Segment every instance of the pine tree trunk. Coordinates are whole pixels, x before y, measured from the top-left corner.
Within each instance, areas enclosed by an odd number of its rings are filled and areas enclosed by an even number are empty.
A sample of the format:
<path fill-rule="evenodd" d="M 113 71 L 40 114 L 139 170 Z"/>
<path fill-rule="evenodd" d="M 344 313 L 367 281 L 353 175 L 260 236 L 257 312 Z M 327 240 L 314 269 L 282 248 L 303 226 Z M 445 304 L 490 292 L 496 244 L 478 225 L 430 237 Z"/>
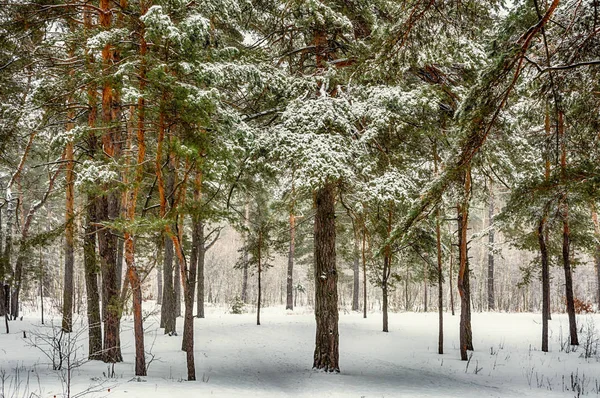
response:
<path fill-rule="evenodd" d="M 109 363 L 122 362 L 121 350 L 119 344 L 119 325 L 121 313 L 120 310 L 121 306 L 119 292 L 117 288 L 116 269 L 117 238 L 109 228 L 102 228 L 97 231 L 99 252 L 101 261 L 102 289 L 103 303 L 104 332 L 103 353 L 103 361 Z M 105 222 L 115 219 L 119 214 L 118 208 L 119 198 L 114 193 L 110 193 L 99 198 L 97 202 L 97 216 L 99 222 Z"/>
<path fill-rule="evenodd" d="M 565 276 L 565 286 L 567 310 L 569 321 L 570 339 L 571 345 L 579 345 L 576 322 L 576 317 L 574 303 L 574 298 L 572 274 L 570 263 L 570 230 L 567 216 L 566 203 L 563 212 L 563 244 L 562 249 L 563 265 Z"/>
<path fill-rule="evenodd" d="M 157 303 L 158 305 L 162 305 L 163 286 L 163 265 L 161 260 L 157 267 L 156 283 L 157 285 Z M 158 244 L 157 253 L 162 253 L 162 246 L 159 242 Z"/>
<path fill-rule="evenodd" d="M 359 299 L 360 291 L 359 293 L 360 281 L 360 239 L 358 231 L 355 225 L 354 238 L 354 248 L 353 271 L 353 286 L 352 307 L 352 311 L 359 311 Z"/>
<path fill-rule="evenodd" d="M 548 253 L 545 238 L 545 225 L 546 221 L 544 216 L 540 221 L 537 232 L 540 252 L 542 273 L 542 352 L 548 352 L 548 323 L 550 286 L 549 279 L 549 270 Z"/>
<path fill-rule="evenodd" d="M 205 242 L 204 229 L 204 224 L 202 223 L 200 227 L 199 236 L 198 250 L 197 273 L 197 318 L 205 318 L 205 276 L 204 274 L 206 250 Z"/>
<path fill-rule="evenodd" d="M 194 321 L 193 311 L 196 282 L 197 265 L 199 262 L 200 252 L 204 245 L 204 238 L 203 234 L 204 226 L 202 221 L 198 215 L 194 215 L 192 223 L 192 244 L 189 263 L 188 285 L 185 291 L 184 302 L 185 302 L 184 325 L 184 329 L 182 343 L 182 350 L 187 352 L 189 345 L 189 339 L 193 339 L 193 319 Z M 198 310 L 200 310 L 200 302 L 198 302 Z"/>
<path fill-rule="evenodd" d="M 443 280 L 441 236 L 441 222 L 440 209 L 438 205 L 436 212 L 436 244 L 438 283 L 438 354 L 443 354 Z M 434 140 L 433 152 L 434 164 L 434 170 L 436 177 L 439 175 L 439 170 L 438 165 L 439 157 L 437 149 L 437 144 Z"/>
<path fill-rule="evenodd" d="M 428 267 L 428 263 L 424 262 L 424 280 L 423 284 L 424 296 L 424 312 L 428 312 L 428 281 L 429 277 L 428 273 L 429 271 Z"/>
<path fill-rule="evenodd" d="M 453 283 L 453 264 L 454 260 L 453 245 L 452 238 L 450 238 L 450 242 L 449 249 L 450 247 L 449 262 L 449 289 L 450 297 L 451 315 L 454 316 L 455 314 L 454 296 Z M 450 232 L 452 232 L 451 229 L 450 227 Z"/>
<path fill-rule="evenodd" d="M 594 256 L 595 262 L 595 270 L 597 279 L 596 283 L 597 293 L 597 306 L 600 310 L 600 224 L 597 213 L 596 208 L 594 203 L 592 201 L 591 206 L 591 211 L 595 234 L 597 241 L 595 248 L 595 252 Z"/>
<path fill-rule="evenodd" d="M 436 212 L 436 246 L 437 260 L 438 282 L 438 350 L 438 354 L 443 354 L 443 308 L 443 279 L 442 258 L 441 235 L 440 216 L 440 212 L 439 207 Z"/>
<path fill-rule="evenodd" d="M 102 335 L 98 285 L 97 278 L 98 268 L 96 258 L 96 208 L 95 197 L 92 195 L 88 195 L 87 204 L 87 213 L 84 240 L 84 264 L 87 304 L 88 334 L 89 351 L 88 358 L 91 360 L 98 360 L 102 359 Z"/>
<path fill-rule="evenodd" d="M 260 314 L 262 294 L 262 285 L 261 281 L 262 273 L 261 263 L 262 257 L 261 259 L 262 236 L 262 231 L 259 231 L 258 252 L 258 268 L 257 273 L 258 278 L 257 283 L 258 283 L 257 312 L 257 325 L 260 325 Z"/>
<path fill-rule="evenodd" d="M 183 344 L 182 348 L 186 353 L 186 358 L 188 381 L 196 381 L 195 369 L 194 348 L 194 317 L 193 313 L 198 257 L 200 247 L 204 245 L 204 241 L 203 230 L 204 226 L 202 221 L 197 214 L 193 220 L 192 252 L 190 258 L 189 267 L 186 267 L 184 261 L 182 252 L 178 257 L 182 270 L 180 277 L 184 286 L 185 312 L 184 321 Z M 195 200 L 200 202 L 201 173 L 198 172 L 195 189 Z M 183 249 L 179 247 L 180 252 Z"/>
<path fill-rule="evenodd" d="M 13 320 L 17 319 L 19 315 L 19 300 L 20 292 L 22 281 L 24 257 L 24 253 L 21 253 L 21 249 L 19 249 L 19 252 L 15 266 L 15 270 L 13 284 L 13 288 L 10 299 L 10 312 Z"/>
<path fill-rule="evenodd" d="M 4 317 L 7 312 L 4 293 L 4 286 L 6 277 L 5 273 L 5 269 L 4 262 L 5 262 L 3 246 L 4 240 L 3 226 L 2 219 L 2 209 L 0 209 L 0 317 Z"/>
<path fill-rule="evenodd" d="M 487 285 L 488 295 L 487 299 L 488 303 L 488 311 L 495 311 L 494 279 L 494 252 L 493 254 L 494 236 L 493 218 L 494 214 L 494 201 L 492 180 L 490 178 L 490 185 L 489 192 L 490 190 L 489 203 L 489 222 L 488 245 L 488 266 Z"/>
<path fill-rule="evenodd" d="M 69 333 L 72 331 L 73 297 L 74 287 L 74 214 L 74 175 L 73 168 L 74 166 L 73 159 L 74 144 L 72 140 L 66 144 L 66 206 L 65 219 L 66 223 L 65 234 L 65 261 L 63 293 L 62 326 L 63 331 Z M 68 126 L 66 130 L 71 130 L 73 126 L 69 122 L 70 128 Z M 74 116 L 70 110 L 69 120 Z"/>
<path fill-rule="evenodd" d="M 181 266 L 178 261 L 174 261 L 173 282 L 174 306 L 174 313 L 176 318 L 181 316 L 181 302 L 182 296 L 181 292 L 182 288 L 181 283 L 182 285 L 181 279 L 178 277 L 181 273 Z"/>
<path fill-rule="evenodd" d="M 290 213 L 289 221 L 290 229 L 290 243 L 288 253 L 287 281 L 286 290 L 286 309 L 293 310 L 294 305 L 293 300 L 293 268 L 294 264 L 295 242 L 295 217 L 293 213 Z"/>
<path fill-rule="evenodd" d="M 97 199 L 95 194 L 88 194 L 86 206 L 87 215 L 83 241 L 84 251 L 84 274 L 86 287 L 88 331 L 88 360 L 102 360 L 102 319 L 100 309 L 100 297 L 98 283 L 98 276 L 99 270 L 96 252 L 97 224 L 98 220 L 97 213 Z M 96 127 L 98 107 L 97 102 L 97 85 L 91 82 L 87 90 L 87 96 L 89 108 L 88 119 L 88 127 L 93 131 Z M 89 153 L 92 158 L 96 155 L 98 148 L 97 136 L 92 131 L 88 136 Z M 86 33 L 93 28 L 93 18 L 92 11 L 84 10 L 84 22 Z M 86 49 L 86 64 L 90 73 L 94 73 L 91 66 L 94 61 L 92 53 Z M 42 298 L 42 325 L 43 323 L 43 286 L 40 290 Z"/>
<path fill-rule="evenodd" d="M 391 263 L 392 255 L 391 248 L 388 244 L 384 249 L 384 261 L 383 265 L 382 286 L 382 298 L 383 304 L 382 308 L 383 316 L 383 332 L 389 332 L 388 323 L 388 286 L 389 278 L 391 274 Z M 392 227 L 392 217 L 393 213 L 391 207 L 388 211 L 387 230 L 387 234 L 386 238 L 389 239 L 391 235 Z"/>
<path fill-rule="evenodd" d="M 248 250 L 244 250 L 243 257 L 243 270 L 242 291 L 241 298 L 242 302 L 246 304 L 248 301 L 248 293 L 247 295 L 248 287 L 248 265 L 249 259 L 248 254 Z M 247 198 L 245 206 L 245 225 L 247 231 L 250 226 L 249 222 L 250 204 Z M 245 232 L 244 239 L 246 243 L 248 238 Z"/>
<path fill-rule="evenodd" d="M 127 266 L 127 273 L 132 292 L 133 305 L 134 325 L 135 353 L 135 376 L 146 376 L 144 337 L 142 306 L 142 298 L 141 283 L 134 256 L 135 251 L 134 240 L 133 236 L 127 231 L 125 233 L 125 259 Z M 130 202 L 128 206 L 134 206 Z"/>
<path fill-rule="evenodd" d="M 361 249 L 362 257 L 363 279 L 363 318 L 367 319 L 367 283 L 366 260 L 366 228 L 367 227 L 363 226 L 362 241 L 362 251 Z"/>
<path fill-rule="evenodd" d="M 390 259 L 387 253 L 389 251 L 386 247 L 386 253 L 384 256 L 383 268 L 382 289 L 382 305 L 383 325 L 382 332 L 389 332 L 388 323 L 388 292 L 387 279 L 386 275 L 388 274 L 389 266 L 389 261 Z"/>
<path fill-rule="evenodd" d="M 164 334 L 175 335 L 176 333 L 175 296 L 173 286 L 173 243 L 170 237 L 166 236 L 164 238 L 164 250 L 163 273 L 164 280 L 163 283 L 163 303 L 161 309 L 161 327 L 164 327 Z"/>
<path fill-rule="evenodd" d="M 116 276 L 117 280 L 116 283 L 118 292 L 122 289 L 123 281 L 123 271 L 124 249 L 124 245 L 125 243 L 123 239 L 119 238 L 118 237 L 117 244 Z"/>
<path fill-rule="evenodd" d="M 316 323 L 316 342 L 315 346 L 313 368 L 339 372 L 339 343 L 337 293 L 337 278 L 335 242 L 336 238 L 335 223 L 335 186 L 330 181 L 317 191 L 315 197 L 315 204 L 316 210 L 314 228 L 315 313 Z"/>
<path fill-rule="evenodd" d="M 193 324 L 194 320 L 193 311 L 196 278 L 197 256 L 197 248 L 201 225 L 201 221 L 196 214 L 193 221 L 193 242 L 195 239 L 196 246 L 188 268 L 185 258 L 182 245 L 183 237 L 183 226 L 176 221 L 176 234 L 167 229 L 173 243 L 173 248 L 177 257 L 180 273 L 176 276 L 182 282 L 185 303 L 184 332 L 182 348 L 186 351 L 186 356 L 188 376 L 188 381 L 192 381 L 196 380 L 195 371 L 195 365 L 193 347 Z M 197 171 L 194 189 L 194 199 L 196 203 L 200 202 L 202 175 L 200 171 Z M 186 183 L 187 177 L 185 177 L 181 184 L 179 202 L 181 206 L 185 206 Z M 186 165 L 190 162 L 186 161 Z"/>
<path fill-rule="evenodd" d="M 566 304 L 569 321 L 570 339 L 571 345 L 579 345 L 578 340 L 574 302 L 573 284 L 572 277 L 572 272 L 570 262 L 570 232 L 568 211 L 567 192 L 565 191 L 562 196 L 560 205 L 563 224 L 563 238 L 562 251 L 563 267 L 565 275 L 565 288 Z M 566 170 L 567 166 L 566 151 L 566 143 L 564 123 L 564 115 L 560 110 L 558 113 L 558 134 L 561 141 L 561 170 L 563 182 L 566 182 Z"/>
<path fill-rule="evenodd" d="M 471 319 L 471 303 L 469 277 L 468 250 L 467 232 L 468 226 L 468 211 L 470 191 L 470 171 L 468 168 L 464 173 L 464 198 L 462 202 L 458 207 L 458 224 L 459 246 L 459 270 L 457 286 L 459 290 L 461 301 L 460 336 L 460 348 L 461 360 L 468 360 L 467 350 L 473 350 L 472 340 Z"/>
<path fill-rule="evenodd" d="M 113 234 L 110 228 L 106 227 L 98 231 L 98 243 L 101 262 L 103 310 L 104 318 L 104 330 L 103 361 L 112 363 L 123 361 L 119 344 L 119 327 L 121 312 L 121 306 L 116 274 L 117 266 L 117 236 Z M 121 146 L 120 131 L 111 125 L 120 120 L 120 107 L 118 94 L 112 85 L 112 79 L 107 75 L 114 64 L 118 62 L 118 56 L 111 44 L 107 43 L 102 51 L 102 65 L 105 71 L 102 90 L 102 121 L 107 130 L 102 137 L 103 152 L 109 159 L 114 160 L 120 156 Z M 106 186 L 106 193 L 99 198 L 97 212 L 99 222 L 112 222 L 120 217 L 120 194 L 112 190 L 114 186 Z M 99 0 L 99 20 L 101 28 L 105 31 L 111 31 L 112 17 L 111 6 L 109 0 Z"/>

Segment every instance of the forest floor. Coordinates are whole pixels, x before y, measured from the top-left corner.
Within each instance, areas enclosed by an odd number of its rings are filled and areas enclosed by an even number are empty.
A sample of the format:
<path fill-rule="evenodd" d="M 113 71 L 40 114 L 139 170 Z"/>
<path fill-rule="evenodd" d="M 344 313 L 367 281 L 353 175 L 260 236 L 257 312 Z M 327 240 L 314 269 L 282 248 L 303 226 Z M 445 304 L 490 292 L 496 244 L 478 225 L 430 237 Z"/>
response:
<path fill-rule="evenodd" d="M 78 363 L 88 353 L 84 317 L 78 318 L 75 328 L 82 331 L 71 334 L 73 345 L 78 348 L 76 357 L 70 358 L 78 367 L 72 370 L 71 396 L 108 397 L 181 397 L 211 395 L 222 397 L 277 397 L 294 396 L 317 397 L 556 397 L 600 396 L 600 315 L 583 315 L 578 317 L 581 345 L 574 353 L 565 342 L 569 323 L 565 315 L 555 314 L 551 322 L 550 353 L 540 352 L 541 318 L 540 314 L 473 313 L 474 351 L 470 361 L 460 361 L 458 349 L 458 315 L 445 314 L 445 355 L 437 355 L 437 313 L 390 313 L 390 333 L 381 332 L 381 313 L 370 313 L 366 320 L 358 313 L 340 312 L 340 374 L 328 374 L 311 370 L 315 327 L 314 316 L 307 307 L 288 312 L 281 307 L 266 308 L 261 314 L 261 327 L 255 324 L 255 314 L 232 315 L 226 308 L 207 308 L 207 318 L 195 320 L 195 340 L 196 382 L 186 382 L 185 353 L 180 350 L 183 319 L 178 317 L 178 336 L 166 336 L 158 327 L 159 318 L 152 302 L 146 302 L 145 343 L 150 363 L 147 377 L 134 377 L 134 353 L 132 317 L 123 318 L 121 338 L 124 362 L 114 365 L 114 378 L 110 366 L 97 361 Z M 47 316 L 45 327 L 41 326 L 38 312 L 26 312 L 23 320 L 10 322 L 10 335 L 0 334 L 0 397 L 66 397 L 65 371 L 53 371 L 48 357 L 31 343 L 41 344 L 42 336 L 52 334 L 48 324 L 60 325 L 60 318 Z M 585 359 L 586 346 L 590 357 Z"/>

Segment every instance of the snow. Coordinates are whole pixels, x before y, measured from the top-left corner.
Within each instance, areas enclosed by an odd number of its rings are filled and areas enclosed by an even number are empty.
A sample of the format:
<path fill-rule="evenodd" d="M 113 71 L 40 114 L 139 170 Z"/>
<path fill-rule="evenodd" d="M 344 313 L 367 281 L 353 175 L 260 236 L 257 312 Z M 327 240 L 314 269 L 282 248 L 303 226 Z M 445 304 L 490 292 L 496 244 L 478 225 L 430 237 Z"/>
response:
<path fill-rule="evenodd" d="M 221 397 L 275 397 L 288 396 L 311 397 L 539 397 L 571 397 L 578 394 L 563 388 L 571 389 L 571 376 L 585 377 L 585 395 L 597 396 L 600 382 L 600 358 L 582 358 L 583 347 L 569 354 L 560 350 L 560 341 L 565 339 L 568 322 L 565 314 L 553 315 L 550 337 L 551 353 L 539 352 L 541 329 L 539 314 L 473 313 L 474 352 L 470 362 L 460 361 L 457 344 L 459 315 L 445 314 L 445 355 L 437 355 L 437 313 L 390 313 L 390 333 L 381 333 L 381 313 L 370 313 L 367 320 L 360 313 L 340 312 L 340 374 L 328 374 L 311 370 L 314 342 L 314 316 L 310 308 L 298 308 L 292 312 L 279 307 L 265 308 L 261 313 L 261 326 L 255 326 L 255 314 L 232 315 L 226 308 L 207 307 L 207 319 L 195 319 L 195 338 L 196 382 L 187 382 L 185 356 L 181 350 L 182 318 L 178 318 L 178 336 L 165 336 L 158 327 L 159 316 L 152 302 L 145 302 L 145 308 L 150 314 L 145 323 L 146 350 L 156 357 L 150 364 L 147 378 L 134 377 L 134 349 L 131 317 L 125 316 L 122 323 L 123 362 L 114 366 L 116 378 L 106 378 L 110 366 L 100 362 L 87 362 L 73 372 L 72 396 L 91 386 L 100 391 L 87 396 L 124 397 L 181 397 L 199 394 Z M 11 321 L 11 334 L 0 334 L 0 368 L 14 378 L 15 369 L 19 368 L 22 390 L 27 378 L 30 391 L 41 391 L 43 396 L 63 396 L 58 371 L 52 371 L 42 353 L 22 338 L 22 330 L 40 329 L 38 313 L 26 313 L 23 321 Z M 600 323 L 600 315 L 579 316 L 579 327 Z M 76 329 L 84 326 L 83 317 L 76 321 Z M 82 347 L 79 357 L 87 353 L 87 347 Z M 56 316 L 52 321 L 58 326 L 61 320 Z M 87 338 L 84 332 L 81 343 L 85 346 Z M 584 340 L 585 332 L 580 334 L 580 341 Z"/>

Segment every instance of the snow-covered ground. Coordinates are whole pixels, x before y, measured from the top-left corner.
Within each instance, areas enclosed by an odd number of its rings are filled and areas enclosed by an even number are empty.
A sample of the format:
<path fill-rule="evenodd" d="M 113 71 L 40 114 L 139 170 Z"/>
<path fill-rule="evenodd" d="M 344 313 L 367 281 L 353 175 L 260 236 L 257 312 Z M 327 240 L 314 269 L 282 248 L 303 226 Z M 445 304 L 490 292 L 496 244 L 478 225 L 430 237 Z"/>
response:
<path fill-rule="evenodd" d="M 364 320 L 361 314 L 342 312 L 340 316 L 340 374 L 327 374 L 311 370 L 315 331 L 314 316 L 309 309 L 300 308 L 292 312 L 279 307 L 265 309 L 261 316 L 261 326 L 255 326 L 255 314 L 232 315 L 224 308 L 207 308 L 207 319 L 195 319 L 196 374 L 198 381 L 187 383 L 185 355 L 181 350 L 181 336 L 165 336 L 158 327 L 158 315 L 150 315 L 146 322 L 146 348 L 154 357 L 145 378 L 134 377 L 134 354 L 132 318 L 124 317 L 121 338 L 124 361 L 114 366 L 115 377 L 109 378 L 110 366 L 97 361 L 84 363 L 72 372 L 71 398 L 92 388 L 85 396 L 128 397 L 182 397 L 211 395 L 223 397 L 277 397 L 294 396 L 317 397 L 531 397 L 578 396 L 571 388 L 583 388 L 583 396 L 600 396 L 600 353 L 586 359 L 583 354 L 588 327 L 600 324 L 600 315 L 579 316 L 578 322 L 584 330 L 580 335 L 581 346 L 574 352 L 563 352 L 560 342 L 566 340 L 568 321 L 565 315 L 552 315 L 549 353 L 540 353 L 541 315 L 533 314 L 473 313 L 474 352 L 469 363 L 458 360 L 458 316 L 445 315 L 445 355 L 437 355 L 437 313 L 406 313 L 390 314 L 390 333 L 381 333 L 381 314 L 374 313 Z M 43 397 L 62 397 L 66 388 L 60 379 L 60 372 L 51 370 L 48 358 L 23 337 L 23 329 L 31 340 L 36 330 L 49 331 L 39 327 L 39 314 L 29 313 L 20 321 L 10 322 L 11 334 L 0 334 L 0 384 L 3 378 L 5 397 L 29 397 L 31 392 Z M 87 354 L 87 336 L 83 332 L 80 336 L 78 360 Z M 600 332 L 592 335 L 596 349 Z M 145 303 L 145 309 L 152 313 L 153 303 Z M 80 318 L 75 328 L 84 328 L 84 321 Z M 182 327 L 182 319 L 178 318 L 178 332 Z M 54 318 L 54 324 L 59 325 L 59 318 Z"/>

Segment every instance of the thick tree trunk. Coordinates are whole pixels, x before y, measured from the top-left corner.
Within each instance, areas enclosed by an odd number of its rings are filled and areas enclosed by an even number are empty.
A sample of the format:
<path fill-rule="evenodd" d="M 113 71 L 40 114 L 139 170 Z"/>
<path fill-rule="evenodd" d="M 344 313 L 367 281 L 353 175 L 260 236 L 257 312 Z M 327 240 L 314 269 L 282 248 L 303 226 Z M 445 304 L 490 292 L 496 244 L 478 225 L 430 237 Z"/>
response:
<path fill-rule="evenodd" d="M 121 305 L 116 275 L 117 259 L 117 236 L 112 233 L 111 229 L 105 226 L 97 231 L 98 243 L 101 262 L 104 333 L 103 358 L 104 362 L 122 362 L 122 357 L 119 342 L 119 327 L 121 312 Z M 112 80 L 108 75 L 112 66 L 118 62 L 118 54 L 109 42 L 102 50 L 102 63 L 105 70 L 102 91 L 102 121 L 107 130 L 102 137 L 102 152 L 111 160 L 120 158 L 121 146 L 121 132 L 112 125 L 120 120 L 120 106 L 118 93 L 113 86 Z M 120 217 L 120 193 L 111 190 L 115 186 L 106 186 L 107 192 L 100 197 L 98 201 L 97 214 L 99 222 L 112 222 Z M 109 0 L 99 0 L 99 23 L 104 31 L 110 31 L 112 26 L 112 17 L 111 6 Z"/>
<path fill-rule="evenodd" d="M 124 239 L 118 238 L 117 245 L 116 276 L 117 280 L 116 285 L 117 283 L 117 290 L 121 291 L 123 283 L 123 271 L 124 249 L 124 243 L 125 245 Z"/>
<path fill-rule="evenodd" d="M 335 187 L 333 183 L 329 182 L 315 193 L 315 204 L 316 210 L 314 228 L 314 256 L 316 337 L 313 368 L 339 372 L 339 344 L 337 294 L 337 278 L 335 242 L 336 238 L 335 223 Z"/>
<path fill-rule="evenodd" d="M 471 317 L 471 305 L 469 276 L 468 247 L 467 235 L 468 223 L 468 215 L 469 199 L 471 186 L 470 177 L 470 171 L 468 168 L 464 173 L 464 198 L 462 202 L 458 207 L 458 224 L 459 246 L 459 270 L 457 286 L 459 290 L 461 301 L 460 336 L 460 352 L 462 360 L 468 360 L 467 350 L 473 350 L 472 340 Z"/>
<path fill-rule="evenodd" d="M 110 363 L 121 362 L 122 360 L 121 350 L 119 344 L 119 327 L 121 312 L 121 306 L 119 292 L 117 288 L 116 269 L 117 238 L 108 227 L 104 227 L 97 230 L 99 251 L 101 263 L 104 331 L 103 356 L 103 360 Z M 97 202 L 97 216 L 99 222 L 105 222 L 113 220 L 119 215 L 118 207 L 119 197 L 114 193 L 110 193 L 99 198 Z"/>
<path fill-rule="evenodd" d="M 164 242 L 164 250 L 163 273 L 164 280 L 163 283 L 163 303 L 161 309 L 161 327 L 164 327 L 164 334 L 176 335 L 176 331 L 175 298 L 173 284 L 173 243 L 171 238 L 165 235 Z"/>
<path fill-rule="evenodd" d="M 181 266 L 179 262 L 175 260 L 174 265 L 174 269 L 173 273 L 174 275 L 173 279 L 174 311 L 175 317 L 180 317 L 182 313 L 181 310 L 181 305 L 182 293 L 181 295 L 182 282 L 179 276 L 181 273 Z"/>
<path fill-rule="evenodd" d="M 97 197 L 93 194 L 87 194 L 85 229 L 83 241 L 84 255 L 84 274 L 86 289 L 87 304 L 86 308 L 88 324 L 88 360 L 102 360 L 102 319 L 100 309 L 100 297 L 98 283 L 99 269 L 96 252 L 97 224 L 98 220 L 97 213 Z M 88 115 L 88 125 L 92 131 L 96 128 L 98 107 L 97 102 L 97 86 L 92 82 L 88 87 L 88 104 L 90 109 Z M 95 131 L 88 134 L 89 153 L 92 158 L 97 154 L 98 144 Z M 86 10 L 84 14 L 84 22 L 86 33 L 93 28 L 92 11 Z M 91 66 L 94 61 L 92 53 L 86 50 L 86 63 L 89 71 L 93 72 Z M 42 301 L 42 325 L 43 323 L 43 285 L 40 289 Z"/>
<path fill-rule="evenodd" d="M 487 283 L 488 295 L 487 299 L 488 303 L 488 310 L 491 311 L 495 310 L 494 280 L 494 255 L 493 251 L 494 239 L 494 229 L 493 225 L 494 207 L 494 201 L 492 180 L 490 178 L 489 199 L 489 222 L 488 245 L 488 268 Z"/>
<path fill-rule="evenodd" d="M 292 211 L 289 218 L 290 232 L 290 243 L 288 253 L 287 281 L 286 290 L 286 309 L 293 310 L 294 305 L 293 300 L 293 268 L 294 264 L 295 242 L 295 217 Z"/>
<path fill-rule="evenodd" d="M 66 159 L 67 163 L 66 170 L 66 209 L 65 216 L 66 220 L 65 237 L 65 267 L 64 271 L 62 329 L 65 332 L 70 333 L 72 329 L 73 298 L 74 286 L 74 216 L 74 190 L 73 153 L 74 145 L 72 141 L 68 141 L 66 148 Z"/>
<path fill-rule="evenodd" d="M 545 218 L 540 219 L 540 220 L 537 232 L 540 252 L 542 273 L 542 352 L 548 352 L 548 323 L 550 286 L 549 279 L 549 271 L 548 252 L 545 237 Z"/>
<path fill-rule="evenodd" d="M 84 268 L 86 289 L 87 303 L 88 335 L 89 350 L 88 357 L 91 360 L 98 360 L 102 359 L 102 335 L 98 285 L 97 280 L 98 268 L 96 258 L 96 209 L 95 198 L 89 194 L 87 201 L 87 214 L 84 241 Z"/>

